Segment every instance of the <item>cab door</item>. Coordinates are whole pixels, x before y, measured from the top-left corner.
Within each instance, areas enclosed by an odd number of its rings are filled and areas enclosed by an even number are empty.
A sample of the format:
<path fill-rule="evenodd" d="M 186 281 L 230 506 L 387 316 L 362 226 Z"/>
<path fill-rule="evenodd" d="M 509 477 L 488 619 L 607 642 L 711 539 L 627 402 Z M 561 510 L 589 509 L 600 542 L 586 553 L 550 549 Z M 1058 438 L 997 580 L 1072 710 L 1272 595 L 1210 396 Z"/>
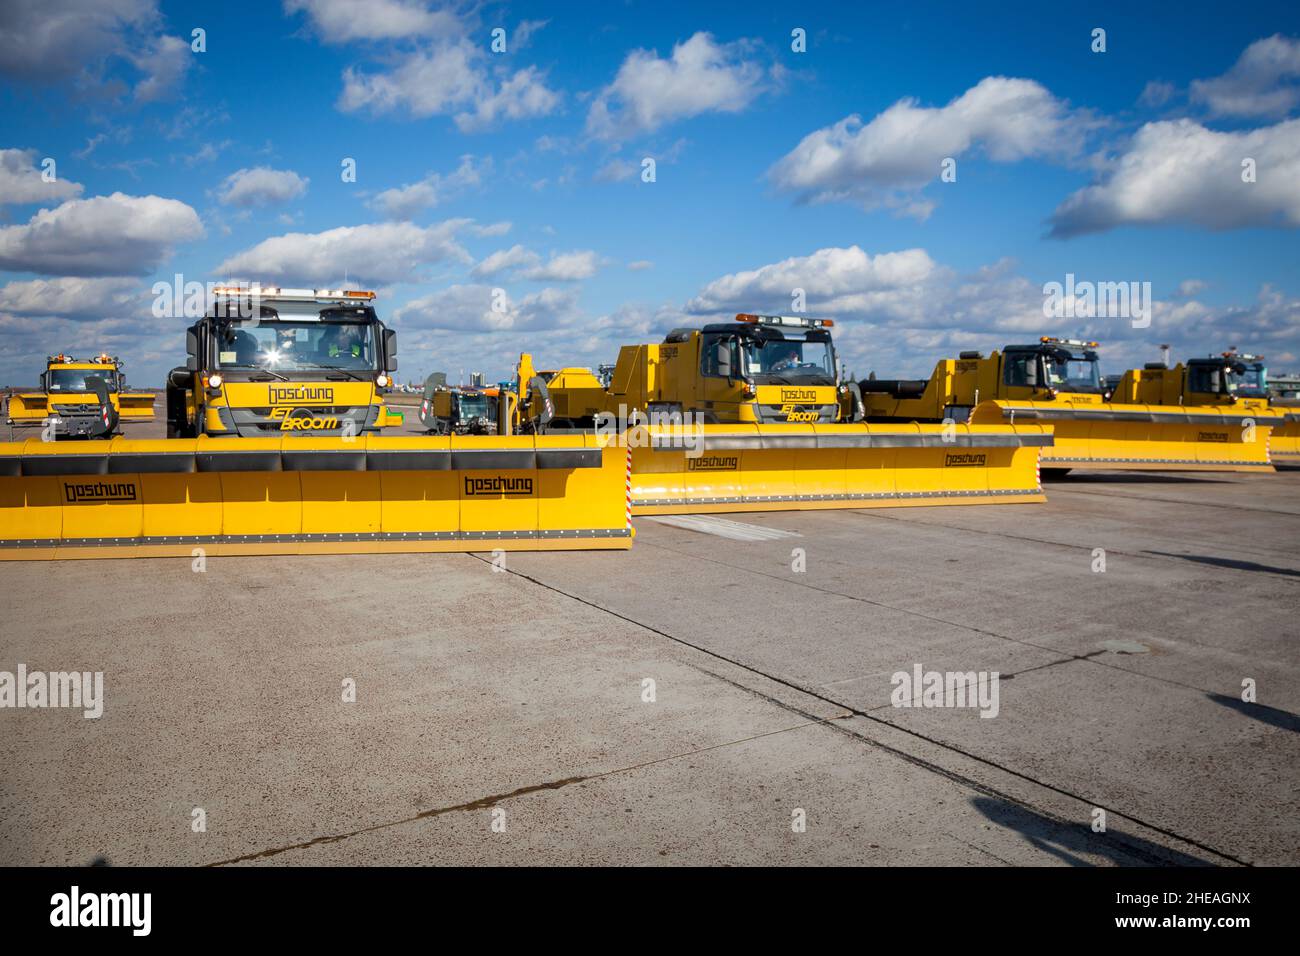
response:
<path fill-rule="evenodd" d="M 697 399 L 697 410 L 703 413 L 708 421 L 717 421 L 723 423 L 733 423 L 738 421 L 743 389 L 740 348 L 738 336 L 727 334 L 706 334 L 701 337 L 700 356 L 700 387 Z"/>
<path fill-rule="evenodd" d="M 1007 400 L 1031 401 L 1045 397 L 1044 369 L 1038 353 L 1031 351 L 1003 352 L 1001 366 L 1000 397 Z"/>

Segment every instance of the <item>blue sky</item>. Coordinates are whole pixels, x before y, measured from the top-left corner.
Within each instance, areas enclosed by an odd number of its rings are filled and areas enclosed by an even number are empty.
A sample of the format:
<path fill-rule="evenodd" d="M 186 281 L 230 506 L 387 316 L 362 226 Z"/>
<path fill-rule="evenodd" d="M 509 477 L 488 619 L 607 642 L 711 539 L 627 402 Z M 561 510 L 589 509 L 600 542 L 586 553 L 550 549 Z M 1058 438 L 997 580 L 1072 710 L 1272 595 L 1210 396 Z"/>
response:
<path fill-rule="evenodd" d="M 439 4 L 422 0 L 288 0 L 284 3 L 13 2 L 0 15 L 0 103 L 7 117 L 0 150 L 0 383 L 30 383 L 48 351 L 119 351 L 137 383 L 154 383 L 183 358 L 183 320 L 152 314 L 155 280 L 265 280 L 297 285 L 365 284 L 380 290 L 379 311 L 400 331 L 402 377 L 476 369 L 504 378 L 523 349 L 546 367 L 612 361 L 620 347 L 738 310 L 791 312 L 793 288 L 804 289 L 808 314 L 833 316 L 842 357 L 856 373 L 920 374 L 961 348 L 992 348 L 1041 334 L 1085 334 L 1105 342 L 1104 363 L 1114 371 L 1158 357 L 1158 343 L 1172 342 L 1177 358 L 1238 345 L 1268 354 L 1275 369 L 1300 368 L 1300 11 L 1277 4 L 1104 5 L 828 4 Z M 1043 318 L 1043 286 L 1070 273 L 1082 280 L 1150 282 L 1155 304 L 1149 329 L 1119 317 Z M 956 181 L 940 182 L 941 160 L 955 159 Z M 54 159 L 58 182 L 40 181 L 43 160 Z M 1256 181 L 1241 182 L 1243 157 L 1256 161 Z M 343 159 L 356 160 L 356 182 L 341 181 Z M 505 29 L 506 52 L 492 52 L 492 30 Z M 806 30 L 806 52 L 792 51 L 793 29 Z M 1093 52 L 1093 29 L 1105 29 L 1105 52 Z M 655 159 L 655 181 L 641 181 L 644 159 Z M 205 30 L 206 50 L 192 50 L 193 29 Z M 506 311 L 492 311 L 494 289 L 504 291 Z"/>

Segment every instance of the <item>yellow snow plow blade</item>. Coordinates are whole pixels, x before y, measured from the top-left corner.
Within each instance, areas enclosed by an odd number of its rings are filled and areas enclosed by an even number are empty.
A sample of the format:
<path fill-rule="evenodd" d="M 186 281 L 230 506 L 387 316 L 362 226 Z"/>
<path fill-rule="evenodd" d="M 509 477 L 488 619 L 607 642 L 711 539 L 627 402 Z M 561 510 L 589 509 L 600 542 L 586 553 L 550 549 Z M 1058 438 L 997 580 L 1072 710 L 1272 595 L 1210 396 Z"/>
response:
<path fill-rule="evenodd" d="M 972 423 L 1004 423 L 1018 426 L 1034 422 L 1054 426 L 1054 446 L 1044 450 L 1041 461 L 1042 468 L 1126 470 L 1184 470 L 1246 472 L 1272 472 L 1269 449 L 1271 429 L 1284 421 L 1275 411 L 1241 412 L 1214 406 L 1170 406 L 1104 403 L 1023 402 L 998 400 L 982 403 L 970 414 Z"/>
<path fill-rule="evenodd" d="M 978 426 L 925 424 L 749 425 L 705 425 L 698 430 L 664 425 L 645 426 L 645 440 L 632 439 L 631 501 L 633 514 L 673 514 L 911 506 L 920 505 L 1044 502 L 1036 464 L 1041 450 L 1051 450 L 1052 427 L 1034 424 Z"/>
<path fill-rule="evenodd" d="M 1280 406 L 1273 406 L 1273 412 L 1284 415 L 1284 423 L 1274 427 L 1270 436 L 1271 458 L 1275 465 L 1300 467 L 1300 407 Z"/>
<path fill-rule="evenodd" d="M 120 419 L 124 421 L 152 420 L 154 416 L 155 392 L 123 392 L 116 396 Z"/>
<path fill-rule="evenodd" d="M 594 435 L 217 439 L 139 441 L 122 439 L 66 443 L 31 441 L 0 444 L 0 560 L 190 556 L 198 549 L 210 555 L 520 550 L 627 549 L 632 537 L 626 492 L 627 451 Z"/>

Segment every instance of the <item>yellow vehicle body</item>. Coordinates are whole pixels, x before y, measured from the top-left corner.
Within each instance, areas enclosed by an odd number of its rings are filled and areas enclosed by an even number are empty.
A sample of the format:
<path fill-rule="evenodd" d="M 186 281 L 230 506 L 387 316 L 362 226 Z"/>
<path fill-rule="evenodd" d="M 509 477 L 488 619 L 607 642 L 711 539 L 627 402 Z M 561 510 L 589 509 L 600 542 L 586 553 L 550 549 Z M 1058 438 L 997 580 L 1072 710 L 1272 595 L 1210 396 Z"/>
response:
<path fill-rule="evenodd" d="M 814 325 L 818 347 L 798 358 L 816 357 L 815 381 L 758 382 L 743 316 L 737 324 L 709 324 L 701 330 L 674 330 L 663 343 L 622 347 L 607 385 L 587 369 L 571 368 L 536 374 L 529 355 L 520 356 L 521 416 L 526 423 L 598 429 L 614 421 L 631 447 L 631 505 L 634 514 L 672 514 L 991 503 L 1043 502 L 1037 466 L 1039 452 L 1052 446 L 1052 427 L 1035 424 L 865 424 L 858 387 L 839 384 L 825 322 Z M 792 340 L 768 334 L 759 347 L 784 351 Z M 720 370 L 714 363 L 714 353 L 728 360 Z M 728 353 L 732 336 L 741 340 L 738 348 Z"/>
<path fill-rule="evenodd" d="M 1300 467 L 1300 407 L 1284 405 L 1274 405 L 1273 410 L 1284 417 L 1283 424 L 1274 428 L 1270 437 L 1271 457 L 1275 465 L 1294 467 Z"/>
<path fill-rule="evenodd" d="M 1041 467 L 1052 469 L 1161 470 L 1270 472 L 1269 431 L 1282 420 L 1263 403 L 1195 404 L 1170 401 L 1174 369 L 1161 376 L 1129 371 L 1109 401 L 1101 392 L 1072 391 L 1067 387 L 1009 384 L 1006 359 L 1011 350 L 986 357 L 968 353 L 958 360 L 941 360 L 927 382 L 860 382 L 869 422 L 917 422 L 966 421 L 974 425 L 1042 423 L 1053 427 L 1054 444 L 1042 452 Z"/>
<path fill-rule="evenodd" d="M 336 381 L 328 382 L 296 380 L 290 375 L 287 381 L 257 382 L 223 382 L 219 388 L 201 387 L 186 390 L 186 412 L 189 420 L 199 423 L 198 433 L 210 436 L 275 437 L 277 433 L 287 435 L 340 435 L 349 419 L 340 410 L 372 410 L 374 428 L 386 428 L 402 424 L 402 414 L 391 411 L 382 394 L 373 382 Z M 352 434 L 359 434 L 365 426 L 358 426 Z"/>
<path fill-rule="evenodd" d="M 117 430 L 113 417 L 123 422 L 153 421 L 155 395 L 151 392 L 125 392 L 121 364 L 117 359 L 103 356 L 87 361 L 76 361 L 60 356 L 50 358 L 41 379 L 41 391 L 16 393 L 9 397 L 7 419 L 15 425 L 36 427 L 54 421 L 56 437 L 71 435 L 99 438 Z M 100 377 L 108 386 L 108 396 L 114 414 L 105 422 L 99 397 L 82 385 L 66 391 L 58 386 L 59 379 L 81 380 L 90 376 Z"/>
<path fill-rule="evenodd" d="M 688 447 L 696 436 L 670 425 L 645 426 L 642 442 L 631 449 L 631 498 L 633 514 L 682 514 L 1044 502 L 1037 464 L 1040 452 L 1052 444 L 1052 428 L 1044 425 L 883 425 L 861 423 L 816 425 L 704 425 L 701 450 Z"/>
<path fill-rule="evenodd" d="M 0 445 L 0 560 L 191 556 L 197 547 L 210 555 L 430 552 L 445 551 L 627 549 L 632 539 L 626 492 L 627 450 L 593 436 L 499 436 L 222 439 L 108 440 L 67 445 L 35 440 Z"/>
<path fill-rule="evenodd" d="M 840 418 L 840 390 L 838 385 L 748 385 L 743 378 L 701 373 L 702 332 L 692 329 L 675 342 L 622 346 L 608 388 L 587 368 L 565 368 L 551 374 L 547 383 L 557 420 L 575 422 L 589 420 L 602 413 L 625 416 L 629 410 L 660 406 L 698 414 L 711 424 L 752 424 L 767 423 L 832 424 Z"/>

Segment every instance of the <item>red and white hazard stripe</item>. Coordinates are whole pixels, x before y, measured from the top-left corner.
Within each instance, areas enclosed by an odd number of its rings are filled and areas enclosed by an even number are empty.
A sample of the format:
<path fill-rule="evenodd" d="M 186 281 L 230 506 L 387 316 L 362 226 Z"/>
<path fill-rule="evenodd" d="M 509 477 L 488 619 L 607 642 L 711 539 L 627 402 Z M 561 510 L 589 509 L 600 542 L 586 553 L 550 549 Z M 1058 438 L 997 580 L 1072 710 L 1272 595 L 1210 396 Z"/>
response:
<path fill-rule="evenodd" d="M 632 472 L 632 451 L 630 443 L 627 448 L 626 463 L 625 488 L 626 516 L 626 527 L 630 529 L 632 525 L 632 484 L 631 480 Z"/>
<path fill-rule="evenodd" d="M 1036 452 L 1035 474 L 1037 489 L 1040 493 L 1042 491 L 1041 472 L 1041 448 Z"/>

